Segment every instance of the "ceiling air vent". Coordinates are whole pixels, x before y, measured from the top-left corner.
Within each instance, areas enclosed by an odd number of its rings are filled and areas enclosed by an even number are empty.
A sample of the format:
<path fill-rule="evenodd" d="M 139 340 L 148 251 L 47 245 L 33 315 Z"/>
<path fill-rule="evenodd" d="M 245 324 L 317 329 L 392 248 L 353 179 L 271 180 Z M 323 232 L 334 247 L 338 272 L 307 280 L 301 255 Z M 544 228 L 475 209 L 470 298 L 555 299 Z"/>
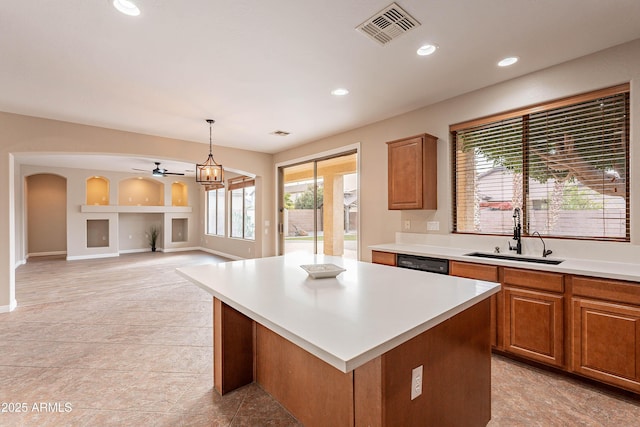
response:
<path fill-rule="evenodd" d="M 421 26 L 419 22 L 395 3 L 392 4 L 380 11 L 360 25 L 356 29 L 367 36 L 374 40 L 379 44 L 384 45 L 403 34 L 412 29 Z"/>
<path fill-rule="evenodd" d="M 270 133 L 273 135 L 280 136 L 287 136 L 291 133 L 289 132 L 280 130 L 276 130 Z"/>

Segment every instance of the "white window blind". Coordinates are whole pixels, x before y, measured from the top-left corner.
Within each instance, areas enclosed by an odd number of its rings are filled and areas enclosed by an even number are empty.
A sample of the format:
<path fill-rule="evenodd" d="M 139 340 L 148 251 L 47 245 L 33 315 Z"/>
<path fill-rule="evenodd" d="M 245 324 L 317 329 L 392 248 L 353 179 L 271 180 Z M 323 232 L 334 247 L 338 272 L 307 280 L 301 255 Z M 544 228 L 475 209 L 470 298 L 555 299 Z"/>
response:
<path fill-rule="evenodd" d="M 225 236 L 225 188 L 216 188 L 218 189 L 208 190 L 206 194 L 207 200 L 207 234 Z"/>
<path fill-rule="evenodd" d="M 629 85 L 615 87 L 501 115 L 452 126 L 454 145 L 454 232 L 486 234 L 511 234 L 513 227 L 512 210 L 517 207 L 523 211 L 524 234 L 530 234 L 536 231 L 545 236 L 629 241 L 629 189 L 628 181 Z"/>
<path fill-rule="evenodd" d="M 229 190 L 231 199 L 230 220 L 230 227 L 231 237 L 240 238 L 250 240 L 255 240 L 255 179 L 248 177 L 239 177 L 229 181 Z"/>

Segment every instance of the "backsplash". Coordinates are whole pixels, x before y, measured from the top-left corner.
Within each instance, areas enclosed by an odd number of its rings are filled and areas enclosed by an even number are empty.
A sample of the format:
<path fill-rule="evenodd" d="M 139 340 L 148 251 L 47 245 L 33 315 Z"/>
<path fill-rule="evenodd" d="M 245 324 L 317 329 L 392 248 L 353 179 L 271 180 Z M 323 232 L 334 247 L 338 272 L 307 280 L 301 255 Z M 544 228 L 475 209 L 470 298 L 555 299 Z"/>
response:
<path fill-rule="evenodd" d="M 547 249 L 553 250 L 551 258 L 574 259 L 583 259 L 609 262 L 640 263 L 640 246 L 627 243 L 604 242 L 563 239 L 543 238 Z M 509 242 L 513 243 L 509 236 L 489 236 L 454 234 L 429 234 L 396 232 L 395 243 L 404 244 L 416 244 L 460 248 L 476 251 L 493 252 L 495 247 L 499 247 L 501 253 L 509 253 L 508 246 Z M 533 256 L 542 256 L 542 243 L 538 237 L 522 237 L 523 254 Z"/>

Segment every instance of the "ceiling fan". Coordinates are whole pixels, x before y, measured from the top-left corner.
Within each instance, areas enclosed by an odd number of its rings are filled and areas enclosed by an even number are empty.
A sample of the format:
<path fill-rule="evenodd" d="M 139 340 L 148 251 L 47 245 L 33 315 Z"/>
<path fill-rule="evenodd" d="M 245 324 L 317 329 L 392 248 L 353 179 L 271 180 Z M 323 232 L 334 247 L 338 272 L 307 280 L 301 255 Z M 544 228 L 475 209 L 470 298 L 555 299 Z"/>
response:
<path fill-rule="evenodd" d="M 159 177 L 163 177 L 167 175 L 178 175 L 182 176 L 186 174 L 180 173 L 170 172 L 166 169 L 160 167 L 160 162 L 154 162 L 156 166 L 151 172 L 153 176 Z M 138 169 L 134 169 L 132 170 L 140 171 L 144 171 L 146 172 L 148 170 Z"/>

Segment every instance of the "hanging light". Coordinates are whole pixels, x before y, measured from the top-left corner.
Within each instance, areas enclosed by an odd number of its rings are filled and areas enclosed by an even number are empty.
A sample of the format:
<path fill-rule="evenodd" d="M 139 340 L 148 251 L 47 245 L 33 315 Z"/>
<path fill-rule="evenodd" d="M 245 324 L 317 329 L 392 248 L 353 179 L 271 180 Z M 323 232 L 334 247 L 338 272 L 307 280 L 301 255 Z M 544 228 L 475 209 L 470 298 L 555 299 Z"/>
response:
<path fill-rule="evenodd" d="M 216 163 L 212 154 L 212 125 L 215 121 L 212 119 L 207 119 L 210 129 L 210 148 L 207 160 L 202 164 L 196 164 L 196 182 L 205 185 L 206 190 L 223 187 L 224 185 L 224 170 L 222 165 Z"/>

